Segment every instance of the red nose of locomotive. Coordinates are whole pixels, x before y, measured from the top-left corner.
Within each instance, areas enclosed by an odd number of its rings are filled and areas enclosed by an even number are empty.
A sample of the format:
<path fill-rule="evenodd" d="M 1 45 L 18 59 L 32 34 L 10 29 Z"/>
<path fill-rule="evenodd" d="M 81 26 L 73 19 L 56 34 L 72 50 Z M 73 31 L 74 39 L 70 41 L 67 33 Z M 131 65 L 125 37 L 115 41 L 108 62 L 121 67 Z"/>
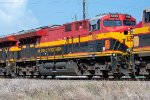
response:
<path fill-rule="evenodd" d="M 105 16 L 101 19 L 102 21 L 101 20 L 102 25 L 102 29 L 105 30 L 107 30 L 107 32 L 111 32 L 120 31 L 118 32 L 129 31 L 127 30 L 133 28 L 136 24 L 136 19 L 131 16 L 132 15 L 125 14 L 121 14 L 115 13 L 117 14 L 109 14 Z"/>

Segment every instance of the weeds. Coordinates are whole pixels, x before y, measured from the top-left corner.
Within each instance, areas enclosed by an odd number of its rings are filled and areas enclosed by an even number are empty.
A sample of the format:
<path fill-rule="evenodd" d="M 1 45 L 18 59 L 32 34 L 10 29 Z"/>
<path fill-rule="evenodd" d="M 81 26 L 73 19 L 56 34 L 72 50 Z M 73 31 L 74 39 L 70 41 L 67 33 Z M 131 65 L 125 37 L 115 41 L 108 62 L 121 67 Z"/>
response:
<path fill-rule="evenodd" d="M 0 79 L 0 100 L 116 100 L 125 99 L 123 100 L 130 99 L 134 99 L 138 100 L 145 99 L 149 99 L 150 97 L 150 82 L 138 81 L 94 81 L 70 80 L 37 80 L 17 79 L 11 79 L 13 80 L 5 79 Z"/>

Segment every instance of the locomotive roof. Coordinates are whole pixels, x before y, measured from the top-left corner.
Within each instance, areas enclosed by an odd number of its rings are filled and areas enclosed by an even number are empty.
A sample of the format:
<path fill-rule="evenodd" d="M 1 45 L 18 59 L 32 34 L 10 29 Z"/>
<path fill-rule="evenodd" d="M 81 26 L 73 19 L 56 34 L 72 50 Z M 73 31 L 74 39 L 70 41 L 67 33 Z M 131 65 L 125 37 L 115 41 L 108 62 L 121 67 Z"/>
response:
<path fill-rule="evenodd" d="M 63 26 L 66 25 L 75 23 L 79 22 L 88 21 L 90 19 L 87 19 L 83 20 L 79 20 L 72 22 L 64 23 Z"/>
<path fill-rule="evenodd" d="M 122 14 L 120 13 L 105 13 L 103 14 L 98 15 L 95 17 L 90 19 L 89 21 L 94 21 L 102 18 L 108 15 L 113 14 Z"/>
<path fill-rule="evenodd" d="M 94 21 L 100 19 L 105 16 L 107 15 L 99 15 L 95 17 L 90 19 L 89 21 Z"/>
<path fill-rule="evenodd" d="M 105 16 L 107 15 L 99 15 L 95 17 L 90 19 L 90 21 L 89 19 L 90 24 L 95 24 L 99 21 L 98 20 Z"/>
<path fill-rule="evenodd" d="M 146 12 L 150 12 L 150 7 L 149 7 L 145 9 Z"/>

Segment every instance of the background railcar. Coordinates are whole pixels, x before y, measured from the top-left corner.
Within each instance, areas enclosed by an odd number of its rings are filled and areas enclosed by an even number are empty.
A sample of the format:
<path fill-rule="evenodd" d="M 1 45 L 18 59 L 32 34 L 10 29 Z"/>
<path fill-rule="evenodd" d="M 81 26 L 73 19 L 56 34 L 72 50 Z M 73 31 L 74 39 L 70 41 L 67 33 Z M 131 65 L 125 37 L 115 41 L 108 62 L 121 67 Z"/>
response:
<path fill-rule="evenodd" d="M 134 38 L 134 46 L 133 51 L 135 59 L 135 63 L 134 61 L 137 71 L 137 75 L 143 75 L 150 78 L 150 8 L 149 8 L 143 11 L 143 18 L 141 22 L 140 23 L 136 25 L 135 29 L 133 30 Z"/>

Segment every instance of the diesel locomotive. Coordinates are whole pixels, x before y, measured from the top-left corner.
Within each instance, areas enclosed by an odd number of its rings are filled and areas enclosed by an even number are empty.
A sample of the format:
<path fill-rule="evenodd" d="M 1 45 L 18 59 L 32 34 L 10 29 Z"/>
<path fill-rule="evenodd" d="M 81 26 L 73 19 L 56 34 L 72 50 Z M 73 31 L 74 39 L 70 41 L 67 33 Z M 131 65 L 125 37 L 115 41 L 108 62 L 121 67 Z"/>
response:
<path fill-rule="evenodd" d="M 137 24 L 133 30 L 133 35 L 134 37 L 133 42 L 134 44 L 133 48 L 134 62 L 133 61 L 134 65 L 135 63 L 136 75 L 140 75 L 144 76 L 148 78 L 150 78 L 150 8 L 147 8 L 147 9 L 143 11 L 143 17 L 142 21 L 138 24 Z"/>
<path fill-rule="evenodd" d="M 134 64 L 134 59 L 132 58 L 131 49 L 133 47 L 132 36 L 133 38 L 132 30 L 136 24 L 136 19 L 129 14 L 111 13 L 102 14 L 95 17 L 91 19 L 89 19 L 68 23 L 61 25 L 57 25 L 47 26 L 29 30 L 24 30 L 10 35 L 4 36 L 0 38 L 0 75 L 5 77 L 9 77 L 11 76 L 15 77 L 20 76 L 27 77 L 25 76 L 35 77 L 39 77 L 44 76 L 42 77 L 52 76 L 52 77 L 64 75 L 71 76 L 81 75 L 88 76 L 88 78 L 92 78 L 92 76 L 100 76 L 107 79 L 110 75 L 116 78 L 121 78 L 121 76 L 126 75 L 133 75 L 137 71 L 133 70 L 135 65 L 129 63 L 130 61 Z M 136 34 L 142 36 L 146 37 L 150 34 L 140 34 Z M 143 60 L 148 58 L 143 57 Z M 134 39 L 139 39 L 140 41 L 140 37 Z M 143 45 L 147 45 L 146 43 Z M 136 47 L 140 47 L 140 45 Z"/>

